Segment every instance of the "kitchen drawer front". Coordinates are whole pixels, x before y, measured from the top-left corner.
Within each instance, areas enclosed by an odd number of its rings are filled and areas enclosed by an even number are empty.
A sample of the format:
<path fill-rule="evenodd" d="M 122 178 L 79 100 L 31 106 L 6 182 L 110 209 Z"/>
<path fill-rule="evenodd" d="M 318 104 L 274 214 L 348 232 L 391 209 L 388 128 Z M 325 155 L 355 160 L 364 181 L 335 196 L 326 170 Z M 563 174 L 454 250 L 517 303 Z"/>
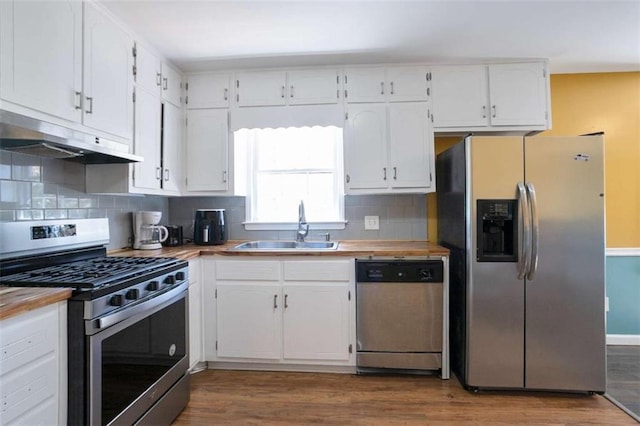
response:
<path fill-rule="evenodd" d="M 48 399 L 53 399 L 54 403 L 47 412 L 37 417 L 48 417 L 47 422 L 54 422 L 57 417 L 57 401 L 53 397 L 57 394 L 59 369 L 58 361 L 54 354 L 50 354 L 29 365 L 1 378 L 1 388 L 2 407 L 0 411 L 0 424 L 5 425 L 24 414 L 28 417 L 32 415 L 31 411 Z M 18 424 L 32 424 L 19 419 Z"/>
<path fill-rule="evenodd" d="M 352 260 L 311 260 L 309 261 L 284 261 L 284 281 L 333 281 L 349 281 L 354 267 Z"/>
<path fill-rule="evenodd" d="M 58 315 L 58 304 L 54 304 L 5 320 L 0 323 L 0 376 L 12 371 L 48 353 L 57 351 L 59 322 Z"/>
<path fill-rule="evenodd" d="M 272 260 L 265 261 L 257 260 L 222 260 L 216 262 L 216 280 L 233 280 L 256 281 L 280 281 L 280 262 Z"/>

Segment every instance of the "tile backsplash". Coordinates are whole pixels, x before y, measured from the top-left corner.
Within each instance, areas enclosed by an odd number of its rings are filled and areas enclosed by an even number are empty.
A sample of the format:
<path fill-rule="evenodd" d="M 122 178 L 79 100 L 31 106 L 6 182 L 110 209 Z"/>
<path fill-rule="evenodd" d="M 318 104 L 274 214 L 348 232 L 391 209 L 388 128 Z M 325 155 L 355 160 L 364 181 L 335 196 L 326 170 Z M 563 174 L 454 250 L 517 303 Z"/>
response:
<path fill-rule="evenodd" d="M 362 195 L 345 197 L 345 213 L 347 224 L 345 230 L 330 230 L 331 238 L 335 240 L 353 239 L 364 240 L 427 240 L 427 207 L 426 194 L 403 195 Z M 235 240 L 274 239 L 290 240 L 295 238 L 295 230 L 277 231 L 247 231 L 242 224 L 245 220 L 245 197 L 181 197 L 169 199 L 169 215 L 172 225 L 183 225 L 185 237 L 192 238 L 194 217 L 196 209 L 219 208 L 225 209 L 228 226 L 228 239 Z M 364 229 L 364 215 L 379 215 L 380 229 L 375 231 Z M 314 230 L 312 225 L 308 239 L 321 239 L 326 230 Z"/>
<path fill-rule="evenodd" d="M 85 166 L 75 162 L 38 157 L 0 150 L 0 221 L 20 221 L 57 219 L 108 218 L 110 227 L 109 250 L 130 246 L 133 233 L 131 213 L 138 210 L 155 210 L 163 212 L 163 223 L 167 223 L 169 211 L 167 198 L 158 196 L 119 196 L 88 194 L 85 191 Z"/>

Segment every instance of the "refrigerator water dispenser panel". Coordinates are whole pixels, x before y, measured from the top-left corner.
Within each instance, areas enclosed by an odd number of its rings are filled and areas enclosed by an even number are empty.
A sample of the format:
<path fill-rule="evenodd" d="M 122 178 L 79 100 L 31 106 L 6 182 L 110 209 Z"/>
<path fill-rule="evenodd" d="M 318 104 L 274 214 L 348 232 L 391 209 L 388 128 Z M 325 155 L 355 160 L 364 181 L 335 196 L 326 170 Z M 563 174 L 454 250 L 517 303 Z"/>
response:
<path fill-rule="evenodd" d="M 517 236 L 518 226 L 516 200 L 477 200 L 477 262 L 518 262 Z"/>

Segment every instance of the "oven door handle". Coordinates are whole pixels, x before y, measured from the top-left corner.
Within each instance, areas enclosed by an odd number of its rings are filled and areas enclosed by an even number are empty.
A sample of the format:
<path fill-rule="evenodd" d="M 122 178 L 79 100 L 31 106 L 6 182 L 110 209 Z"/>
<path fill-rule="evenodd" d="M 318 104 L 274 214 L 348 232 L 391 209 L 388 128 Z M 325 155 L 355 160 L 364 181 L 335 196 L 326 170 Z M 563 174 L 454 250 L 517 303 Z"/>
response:
<path fill-rule="evenodd" d="M 149 310 L 173 298 L 178 294 L 187 290 L 188 286 L 188 282 L 186 281 L 162 294 L 112 314 L 107 315 L 96 320 L 96 329 L 104 329 L 145 311 Z"/>

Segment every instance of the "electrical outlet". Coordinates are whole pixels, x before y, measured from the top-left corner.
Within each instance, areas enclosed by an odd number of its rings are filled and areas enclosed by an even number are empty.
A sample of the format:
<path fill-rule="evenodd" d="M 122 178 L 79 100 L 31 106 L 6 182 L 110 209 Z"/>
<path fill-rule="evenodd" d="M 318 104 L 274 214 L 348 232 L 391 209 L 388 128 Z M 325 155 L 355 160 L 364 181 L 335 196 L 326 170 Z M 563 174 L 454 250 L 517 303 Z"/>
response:
<path fill-rule="evenodd" d="M 365 216 L 364 219 L 365 226 L 365 230 L 379 230 L 379 216 Z"/>

